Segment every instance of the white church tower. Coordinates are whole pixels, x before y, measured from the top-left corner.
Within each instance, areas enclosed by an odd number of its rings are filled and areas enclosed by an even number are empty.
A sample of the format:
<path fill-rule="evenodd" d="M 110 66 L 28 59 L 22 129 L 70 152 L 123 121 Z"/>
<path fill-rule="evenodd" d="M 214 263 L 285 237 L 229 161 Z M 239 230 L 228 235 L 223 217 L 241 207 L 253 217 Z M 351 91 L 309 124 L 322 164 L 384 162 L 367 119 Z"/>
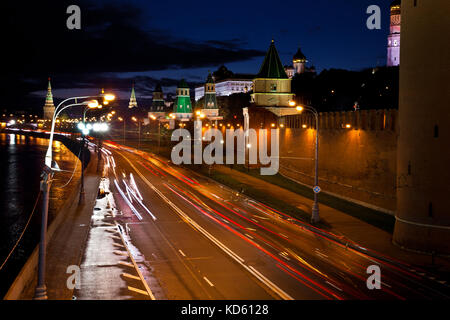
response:
<path fill-rule="evenodd" d="M 395 66 L 399 66 L 400 62 L 400 36 L 401 14 L 401 0 L 394 0 L 390 7 L 390 32 L 388 36 L 387 62 L 387 67 Z"/>

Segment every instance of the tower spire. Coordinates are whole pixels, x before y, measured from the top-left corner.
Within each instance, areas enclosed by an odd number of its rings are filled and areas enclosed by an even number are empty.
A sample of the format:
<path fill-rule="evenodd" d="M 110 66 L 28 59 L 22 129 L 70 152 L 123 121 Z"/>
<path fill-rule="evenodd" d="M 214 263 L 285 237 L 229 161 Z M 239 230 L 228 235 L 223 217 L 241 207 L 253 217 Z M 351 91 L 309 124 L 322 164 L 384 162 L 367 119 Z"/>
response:
<path fill-rule="evenodd" d="M 46 98 L 44 108 L 43 106 L 44 119 L 52 119 L 55 108 L 54 104 L 53 99 L 51 84 L 50 77 L 48 79 L 48 84 Z"/>
<path fill-rule="evenodd" d="M 134 83 L 132 84 L 132 88 L 129 104 L 128 108 L 129 106 L 130 110 L 132 108 L 137 107 L 137 103 L 135 93 L 134 87 Z"/>

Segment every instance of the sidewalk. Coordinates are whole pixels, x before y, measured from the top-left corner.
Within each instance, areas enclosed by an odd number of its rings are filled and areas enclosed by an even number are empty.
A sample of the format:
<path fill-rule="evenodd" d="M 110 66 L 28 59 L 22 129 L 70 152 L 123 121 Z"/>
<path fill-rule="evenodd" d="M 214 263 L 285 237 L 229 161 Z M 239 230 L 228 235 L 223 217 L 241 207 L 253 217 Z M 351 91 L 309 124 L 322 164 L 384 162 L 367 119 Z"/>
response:
<path fill-rule="evenodd" d="M 61 210 L 48 230 L 47 258 L 46 269 L 46 276 L 47 294 L 49 300 L 56 299 L 61 300 L 72 299 L 73 294 L 73 290 L 69 290 L 66 283 L 70 274 L 66 273 L 67 267 L 73 265 L 78 266 L 80 265 L 90 225 L 90 222 L 99 187 L 100 176 L 97 172 L 97 157 L 91 150 L 91 160 L 85 170 L 85 198 L 83 203 L 79 204 L 79 182 L 70 195 L 65 205 Z M 32 299 L 37 281 L 37 254 L 38 248 L 36 248 L 19 275 L 13 286 L 20 277 L 28 277 L 23 272 L 34 272 L 33 281 L 27 284 L 19 296 L 14 295 L 10 298 L 25 300 Z M 11 295 L 11 288 L 7 295 Z"/>
<path fill-rule="evenodd" d="M 431 256 L 407 251 L 400 248 L 392 243 L 392 234 L 340 211 L 325 205 L 319 203 L 321 220 L 330 226 L 330 231 L 336 234 L 342 235 L 346 238 L 372 250 L 387 256 L 415 265 L 441 272 L 450 272 L 450 260 L 445 258 L 435 257 L 433 266 Z M 214 171 L 225 174 L 231 178 L 249 186 L 262 192 L 267 196 L 290 204 L 307 213 L 311 213 L 312 200 L 268 182 L 236 170 L 233 170 L 228 167 L 219 165 L 214 167 Z"/>

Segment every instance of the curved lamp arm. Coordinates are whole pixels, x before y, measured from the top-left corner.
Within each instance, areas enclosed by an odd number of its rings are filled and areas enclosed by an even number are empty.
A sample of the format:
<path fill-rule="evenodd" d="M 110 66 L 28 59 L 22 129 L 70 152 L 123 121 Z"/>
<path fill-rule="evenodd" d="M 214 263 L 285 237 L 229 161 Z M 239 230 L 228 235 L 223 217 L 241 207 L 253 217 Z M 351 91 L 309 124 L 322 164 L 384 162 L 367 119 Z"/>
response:
<path fill-rule="evenodd" d="M 52 169 L 51 165 L 52 159 L 52 147 L 54 134 L 55 124 L 57 118 L 60 113 L 64 110 L 70 107 L 82 105 L 86 105 L 87 104 L 86 100 L 85 102 L 72 104 L 63 107 L 59 110 L 55 109 L 54 115 L 52 120 L 52 124 L 49 141 L 49 145 L 46 153 L 45 160 L 45 164 L 48 168 Z M 59 104 L 57 108 L 61 107 L 61 106 L 63 102 Z M 64 100 L 67 101 L 75 98 L 71 98 Z"/>

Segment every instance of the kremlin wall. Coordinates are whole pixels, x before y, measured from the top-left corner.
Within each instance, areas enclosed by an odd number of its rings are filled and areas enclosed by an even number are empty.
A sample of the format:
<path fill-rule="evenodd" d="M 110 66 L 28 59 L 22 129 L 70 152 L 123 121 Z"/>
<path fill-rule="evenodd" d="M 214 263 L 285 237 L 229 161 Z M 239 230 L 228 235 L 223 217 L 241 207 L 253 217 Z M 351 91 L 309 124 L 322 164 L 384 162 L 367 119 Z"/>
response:
<path fill-rule="evenodd" d="M 319 182 L 323 191 L 337 196 L 392 215 L 396 209 L 396 178 L 397 124 L 398 110 L 364 110 L 341 112 L 319 113 Z M 278 118 L 272 113 L 268 111 L 263 112 L 250 108 L 250 127 L 256 129 L 263 128 L 270 129 L 274 123 L 280 132 L 280 174 L 303 184 L 312 186 L 314 179 L 314 154 L 315 120 L 311 113 L 305 113 Z"/>

